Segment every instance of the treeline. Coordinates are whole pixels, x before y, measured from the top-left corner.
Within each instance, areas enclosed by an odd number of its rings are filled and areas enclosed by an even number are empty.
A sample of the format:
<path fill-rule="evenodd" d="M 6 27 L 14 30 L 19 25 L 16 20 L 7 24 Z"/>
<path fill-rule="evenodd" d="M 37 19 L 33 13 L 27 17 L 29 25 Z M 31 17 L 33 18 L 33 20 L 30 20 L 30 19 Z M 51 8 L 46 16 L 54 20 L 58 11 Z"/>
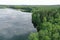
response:
<path fill-rule="evenodd" d="M 54 7 L 56 8 L 52 7 L 49 7 L 51 8 L 47 7 L 45 8 L 37 8 L 32 11 L 33 12 L 32 17 L 32 22 L 34 26 L 37 30 L 37 32 L 35 33 L 31 33 L 29 37 L 29 40 L 60 40 L 60 7 Z"/>
<path fill-rule="evenodd" d="M 56 8 L 60 7 L 59 5 L 55 5 L 51 6 L 47 5 L 39 5 L 41 6 L 37 5 L 0 5 L 0 8 L 7 8 L 18 9 L 24 12 L 32 12 L 34 8 L 35 9 L 44 8 L 44 9 L 47 8 Z"/>
<path fill-rule="evenodd" d="M 15 9 L 19 9 L 24 12 L 31 12 L 32 8 L 28 6 L 24 7 L 26 6 L 9 6 L 9 8 Z"/>
<path fill-rule="evenodd" d="M 24 12 L 31 12 L 33 7 L 31 6 L 19 5 L 0 5 L 0 8 L 10 8 L 23 11 Z"/>

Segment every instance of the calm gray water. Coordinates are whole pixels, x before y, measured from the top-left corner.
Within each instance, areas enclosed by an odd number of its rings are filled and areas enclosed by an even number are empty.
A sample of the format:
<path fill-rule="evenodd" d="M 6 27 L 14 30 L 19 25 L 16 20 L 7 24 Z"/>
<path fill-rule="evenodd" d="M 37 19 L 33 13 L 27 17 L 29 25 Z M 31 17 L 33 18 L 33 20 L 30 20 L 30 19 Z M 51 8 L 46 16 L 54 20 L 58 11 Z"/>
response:
<path fill-rule="evenodd" d="M 0 40 L 27 40 L 28 36 L 31 32 L 35 32 L 36 30 L 33 26 L 32 22 L 31 21 L 32 16 L 31 18 L 32 13 L 22 12 L 18 10 L 11 9 L 7 8 L 3 9 L 0 9 Z"/>

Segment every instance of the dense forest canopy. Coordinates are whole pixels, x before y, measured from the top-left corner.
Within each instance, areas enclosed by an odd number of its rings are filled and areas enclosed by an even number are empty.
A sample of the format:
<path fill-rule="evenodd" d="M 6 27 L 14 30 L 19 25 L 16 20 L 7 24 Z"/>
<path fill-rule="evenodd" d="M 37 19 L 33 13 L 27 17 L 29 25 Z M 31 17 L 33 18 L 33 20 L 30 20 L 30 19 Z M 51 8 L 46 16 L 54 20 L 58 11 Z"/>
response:
<path fill-rule="evenodd" d="M 35 28 L 37 29 L 37 33 L 31 33 L 29 37 L 29 40 L 60 40 L 60 8 L 58 7 L 43 7 L 45 8 L 41 7 L 43 8 L 39 7 L 41 8 L 37 8 L 32 11 L 32 23 L 33 23 Z"/>

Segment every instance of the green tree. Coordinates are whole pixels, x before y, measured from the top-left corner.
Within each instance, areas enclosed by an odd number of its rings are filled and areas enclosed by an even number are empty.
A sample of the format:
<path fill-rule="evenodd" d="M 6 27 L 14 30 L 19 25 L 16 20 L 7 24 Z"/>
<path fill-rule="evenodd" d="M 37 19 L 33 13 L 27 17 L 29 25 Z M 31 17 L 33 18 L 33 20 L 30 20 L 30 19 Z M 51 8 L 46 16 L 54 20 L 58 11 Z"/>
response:
<path fill-rule="evenodd" d="M 38 37 L 38 33 L 31 33 L 28 38 L 30 40 L 39 40 Z"/>

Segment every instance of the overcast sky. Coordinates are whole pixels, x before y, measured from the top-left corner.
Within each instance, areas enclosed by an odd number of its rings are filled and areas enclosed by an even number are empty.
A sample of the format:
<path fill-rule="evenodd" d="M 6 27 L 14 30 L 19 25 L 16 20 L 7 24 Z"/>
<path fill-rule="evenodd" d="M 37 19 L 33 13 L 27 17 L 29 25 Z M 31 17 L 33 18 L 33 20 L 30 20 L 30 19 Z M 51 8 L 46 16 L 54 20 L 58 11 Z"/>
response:
<path fill-rule="evenodd" d="M 58 5 L 56 4 L 60 5 L 60 0 L 0 0 L 0 5 Z"/>

